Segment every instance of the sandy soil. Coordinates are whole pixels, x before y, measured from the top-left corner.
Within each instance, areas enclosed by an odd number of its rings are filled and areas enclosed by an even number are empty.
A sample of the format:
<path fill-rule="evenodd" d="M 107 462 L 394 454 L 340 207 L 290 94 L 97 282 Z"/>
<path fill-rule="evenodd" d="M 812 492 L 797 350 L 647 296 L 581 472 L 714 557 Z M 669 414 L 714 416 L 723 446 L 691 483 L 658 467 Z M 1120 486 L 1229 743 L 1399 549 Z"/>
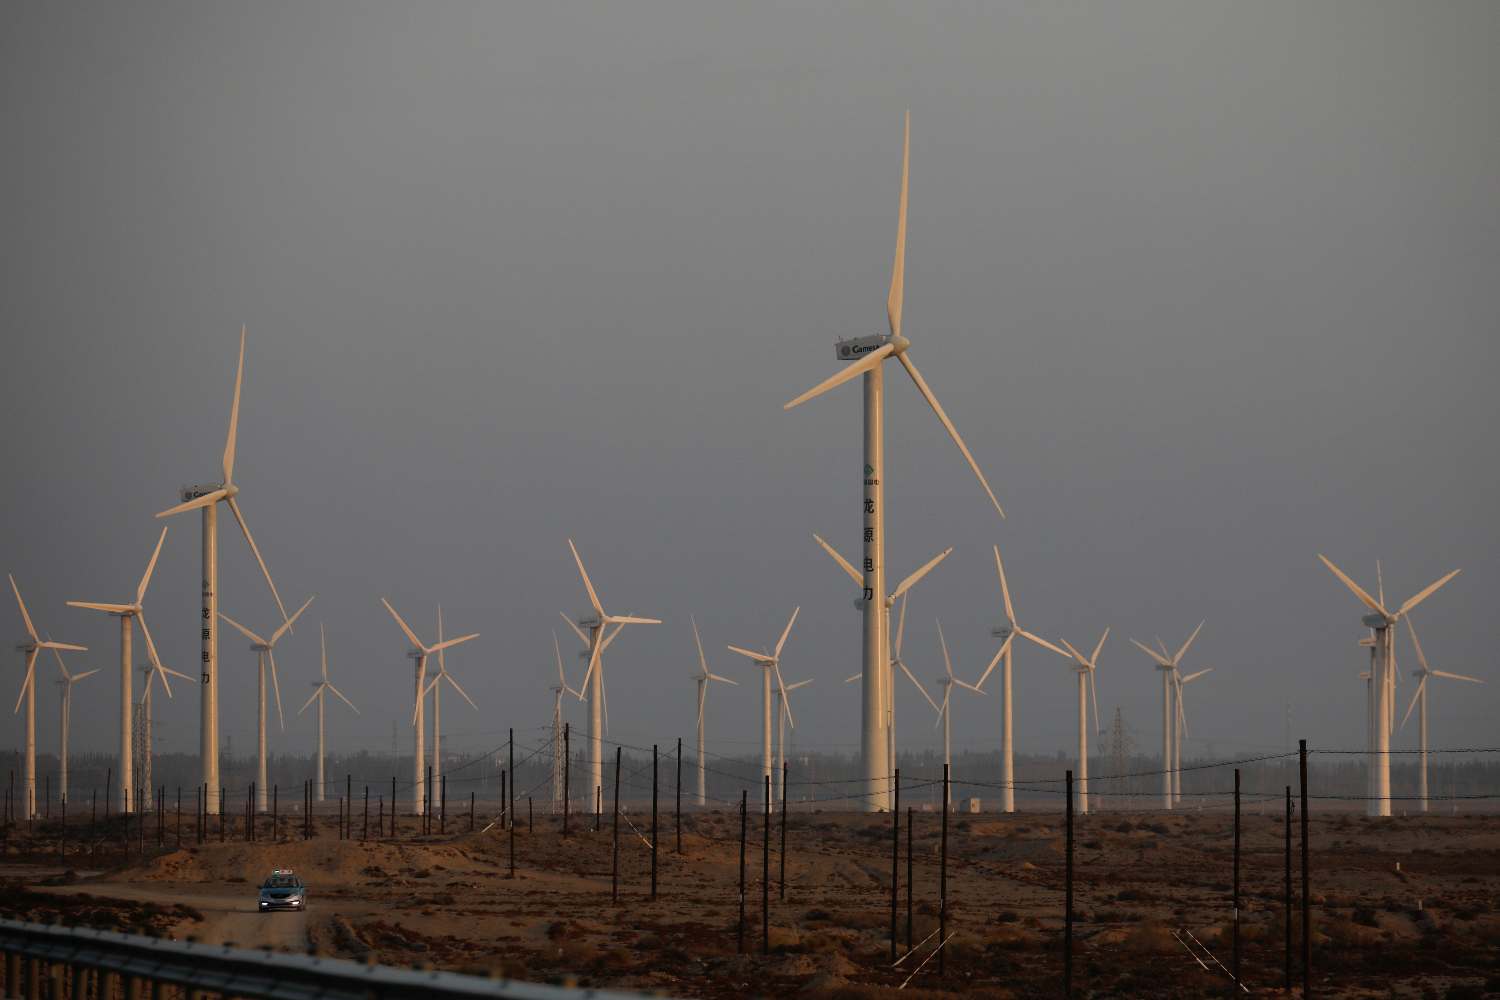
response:
<path fill-rule="evenodd" d="M 649 897 L 650 853 L 643 837 L 621 822 L 619 901 L 611 902 L 611 836 L 578 830 L 563 840 L 553 816 L 515 834 L 517 878 L 508 877 L 509 838 L 501 831 L 366 843 L 337 841 L 331 823 L 309 841 L 206 843 L 104 869 L 108 855 L 95 856 L 100 873 L 56 886 L 57 862 L 13 842 L 0 876 L 22 876 L 29 891 L 0 898 L 57 900 L 56 916 L 68 921 L 82 894 L 116 899 L 120 926 L 141 922 L 140 907 L 167 908 L 152 918 L 157 932 L 248 946 L 315 950 L 346 957 L 704 997 L 787 995 L 858 997 L 893 993 L 933 951 L 938 918 L 939 816 L 918 812 L 913 839 L 913 954 L 892 969 L 890 951 L 890 818 L 795 812 L 789 819 L 785 901 L 779 898 L 779 826 L 772 826 L 769 954 L 761 954 L 761 816 L 750 819 L 744 953 L 738 944 L 739 819 L 730 812 L 687 816 L 678 855 L 669 815 L 664 815 L 657 900 Z M 1314 985 L 1323 996 L 1476 997 L 1500 993 L 1500 819 L 1490 817 L 1366 818 L 1350 814 L 1315 816 L 1312 826 Z M 1074 983 L 1082 996 L 1194 997 L 1226 994 L 1229 980 L 1214 961 L 1232 964 L 1232 820 L 1223 812 L 1099 813 L 1076 820 Z M 1062 971 L 1063 839 L 1059 814 L 953 816 L 949 833 L 949 937 L 942 976 L 932 958 L 901 995 L 1056 996 Z M 1277 992 L 1283 978 L 1283 829 L 1281 816 L 1246 813 L 1242 830 L 1241 972 L 1252 993 Z M 254 886 L 277 866 L 296 868 L 310 885 L 310 913 L 255 913 Z M 901 831 L 899 954 L 906 953 L 906 835 Z M 5 905 L 5 915 L 29 916 L 24 906 Z M 111 919 L 93 902 L 90 920 Z"/>

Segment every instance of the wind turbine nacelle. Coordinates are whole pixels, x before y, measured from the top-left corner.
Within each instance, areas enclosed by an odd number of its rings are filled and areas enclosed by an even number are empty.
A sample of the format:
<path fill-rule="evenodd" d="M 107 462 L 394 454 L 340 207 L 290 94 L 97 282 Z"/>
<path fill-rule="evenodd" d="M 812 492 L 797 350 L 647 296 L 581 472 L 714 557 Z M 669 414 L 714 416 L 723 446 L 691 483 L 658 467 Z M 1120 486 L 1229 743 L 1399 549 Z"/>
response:
<path fill-rule="evenodd" d="M 190 486 L 184 486 L 180 488 L 180 502 L 187 502 L 199 498 L 223 488 L 221 484 L 198 484 Z"/>
<path fill-rule="evenodd" d="M 997 638 L 1003 641 L 1009 638 L 1013 633 L 1013 629 L 1008 625 L 995 626 L 991 631 L 992 637 Z"/>
<path fill-rule="evenodd" d="M 892 342 L 890 334 L 879 334 L 870 336 L 845 339 L 836 341 L 836 358 L 841 361 L 854 361 Z"/>
<path fill-rule="evenodd" d="M 1377 613 L 1371 613 L 1364 616 L 1361 620 L 1364 625 L 1373 629 L 1383 629 L 1387 627 L 1389 623 L 1384 615 Z"/>

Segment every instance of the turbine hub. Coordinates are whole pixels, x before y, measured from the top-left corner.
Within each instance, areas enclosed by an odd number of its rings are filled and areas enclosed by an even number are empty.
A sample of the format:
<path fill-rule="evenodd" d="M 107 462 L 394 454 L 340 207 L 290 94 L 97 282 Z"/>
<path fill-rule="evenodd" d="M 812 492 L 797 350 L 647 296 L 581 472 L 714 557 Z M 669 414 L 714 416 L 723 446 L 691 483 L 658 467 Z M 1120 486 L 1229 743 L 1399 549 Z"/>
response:
<path fill-rule="evenodd" d="M 1362 617 L 1361 623 L 1370 628 L 1379 630 L 1387 628 L 1394 621 L 1389 619 L 1383 614 L 1373 612 Z"/>

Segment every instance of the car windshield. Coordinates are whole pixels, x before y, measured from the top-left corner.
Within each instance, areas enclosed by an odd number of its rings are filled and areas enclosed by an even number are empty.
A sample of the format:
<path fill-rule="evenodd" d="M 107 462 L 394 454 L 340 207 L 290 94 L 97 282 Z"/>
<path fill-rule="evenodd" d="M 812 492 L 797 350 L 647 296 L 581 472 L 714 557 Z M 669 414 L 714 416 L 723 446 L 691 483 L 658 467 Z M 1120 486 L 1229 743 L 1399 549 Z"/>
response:
<path fill-rule="evenodd" d="M 264 884 L 263 888 L 294 888 L 299 886 L 300 884 L 296 876 L 288 874 L 276 874 L 269 877 Z"/>

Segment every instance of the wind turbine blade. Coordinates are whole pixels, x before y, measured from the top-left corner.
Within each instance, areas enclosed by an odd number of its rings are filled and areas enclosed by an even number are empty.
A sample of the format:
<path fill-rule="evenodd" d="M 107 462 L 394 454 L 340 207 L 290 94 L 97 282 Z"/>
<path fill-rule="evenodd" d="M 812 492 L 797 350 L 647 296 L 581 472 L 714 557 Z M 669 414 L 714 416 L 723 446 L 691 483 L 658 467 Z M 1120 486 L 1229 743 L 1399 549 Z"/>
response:
<path fill-rule="evenodd" d="M 1007 579 L 1003 567 L 998 545 L 994 545 L 994 551 L 998 574 L 1001 586 L 1006 616 L 1014 630 L 1016 622 L 1010 594 L 1009 593 Z"/>
<path fill-rule="evenodd" d="M 977 462 L 959 434 L 953 423 L 912 361 L 909 352 L 904 352 L 898 355 L 898 359 L 906 370 L 922 395 L 944 426 L 977 477 L 995 508 L 1003 519 L 1005 515 Z"/>
<path fill-rule="evenodd" d="M 1419 682 L 1415 690 L 1406 712 L 1401 721 L 1399 728 L 1403 729 L 1425 688 L 1427 677 L 1423 676 Z"/>
<path fill-rule="evenodd" d="M 326 686 L 331 692 L 358 714 L 361 714 L 357 707 L 334 686 L 331 683 Z"/>
<path fill-rule="evenodd" d="M 45 640 L 35 644 L 37 649 L 49 649 L 80 652 L 88 650 L 88 647 L 74 644 Z"/>
<path fill-rule="evenodd" d="M 560 646 L 554 629 L 552 633 L 554 640 L 554 646 L 559 682 L 561 686 L 566 687 L 563 665 L 560 653 Z"/>
<path fill-rule="evenodd" d="M 314 600 L 316 595 L 308 597 L 306 602 L 287 620 L 280 626 L 276 630 L 273 634 L 268 645 L 274 646 L 285 633 L 292 629 L 295 622 L 307 609 Z"/>
<path fill-rule="evenodd" d="M 580 556 L 572 540 L 568 538 L 568 542 L 592 605 L 598 615 L 603 618 L 605 614 L 596 592 L 585 569 Z"/>
<path fill-rule="evenodd" d="M 479 637 L 479 633 L 473 633 L 442 642 L 428 649 L 426 653 L 431 654 L 451 647 L 468 642 Z"/>
<path fill-rule="evenodd" d="M 1061 639 L 1062 644 L 1068 651 L 1065 655 L 1071 656 L 1079 666 L 1088 666 L 1087 662 L 1073 645 L 1066 639 Z"/>
<path fill-rule="evenodd" d="M 780 692 L 782 705 L 787 717 L 788 724 L 795 729 L 795 724 L 792 712 L 790 706 L 786 687 L 783 681 L 779 667 L 779 663 L 773 663 L 773 668 L 775 673 L 777 686 Z"/>
<path fill-rule="evenodd" d="M 439 676 L 447 681 L 475 710 L 478 710 L 478 706 L 466 692 L 450 674 L 445 672 L 439 675 Z"/>
<path fill-rule="evenodd" d="M 195 679 L 190 676 L 163 665 L 160 670 L 163 674 L 172 676 L 188 682 L 193 682 Z"/>
<path fill-rule="evenodd" d="M 950 547 L 941 552 L 936 556 L 903 580 L 892 594 L 892 598 L 902 596 L 942 561 L 954 550 Z"/>
<path fill-rule="evenodd" d="M 628 624 L 663 624 L 662 620 L 652 618 L 624 615 L 626 616 L 611 616 L 605 616 L 605 621 L 609 623 L 621 625 Z"/>
<path fill-rule="evenodd" d="M 939 633 L 940 644 L 945 666 L 945 671 L 948 678 L 952 679 L 954 676 L 951 665 L 951 661 L 940 621 L 937 621 L 937 629 Z"/>
<path fill-rule="evenodd" d="M 157 513 L 155 517 L 162 518 L 171 516 L 188 511 L 209 506 L 223 499 L 228 495 L 226 490 L 218 489 L 193 499 L 184 502 Z"/>
<path fill-rule="evenodd" d="M 1465 675 L 1461 675 L 1444 671 L 1434 670 L 1430 672 L 1432 676 L 1461 681 L 1479 684 L 1486 683 L 1481 679 Z"/>
<path fill-rule="evenodd" d="M 857 673 L 848 677 L 844 681 L 845 684 L 852 683 L 861 679 L 863 675 L 862 673 Z"/>
<path fill-rule="evenodd" d="M 75 683 L 100 672 L 98 668 L 74 675 L 69 679 Z"/>
<path fill-rule="evenodd" d="M 1061 656 L 1066 657 L 1076 655 L 1076 650 L 1073 655 L 1047 640 L 1024 629 L 1017 628 L 1015 633 L 1038 645 L 1048 649 Z"/>
<path fill-rule="evenodd" d="M 273 650 L 268 649 L 267 653 L 273 685 L 279 725 L 283 732 L 285 728 L 282 705 L 279 693 L 279 682 Z"/>
<path fill-rule="evenodd" d="M 163 686 L 169 698 L 173 697 L 168 680 L 165 674 L 165 669 L 162 665 L 143 612 L 136 615 L 146 642 L 150 661 L 157 673 L 161 673 Z"/>
<path fill-rule="evenodd" d="M 135 612 L 135 606 L 131 605 L 117 604 L 98 602 L 69 601 L 65 603 L 71 607 L 101 611 L 117 614 L 130 614 Z"/>
<path fill-rule="evenodd" d="M 869 371 L 882 363 L 895 349 L 892 344 L 887 344 L 865 355 L 859 360 L 840 369 L 833 375 L 814 386 L 784 405 L 783 410 L 789 410 Z"/>
<path fill-rule="evenodd" d="M 324 685 L 320 683 L 313 693 L 299 710 L 298 715 L 303 714 L 306 710 L 322 693 Z"/>
<path fill-rule="evenodd" d="M 600 684 L 601 706 L 602 710 L 604 731 L 608 734 L 609 728 L 609 716 L 607 702 L 607 689 L 602 672 L 602 665 L 601 667 Z"/>
<path fill-rule="evenodd" d="M 286 610 L 264 560 L 255 542 L 240 508 L 236 498 L 231 496 L 227 498 L 227 503 L 236 520 L 260 567 L 284 620 L 290 625 Z"/>
<path fill-rule="evenodd" d="M 898 660 L 901 656 L 904 634 L 904 623 L 906 615 L 908 595 L 904 594 L 901 597 L 901 603 L 898 618 L 898 625 L 894 645 L 894 657 Z"/>
<path fill-rule="evenodd" d="M 1210 667 L 1198 671 L 1194 673 L 1181 678 L 1180 683 L 1185 685 L 1213 671 L 1214 668 Z"/>
<path fill-rule="evenodd" d="M 800 605 L 793 611 L 784 630 L 775 646 L 773 657 L 779 660 L 784 645 L 800 612 Z"/>
<path fill-rule="evenodd" d="M 443 618 L 440 603 L 437 607 L 437 640 L 440 645 L 444 640 Z M 438 652 L 439 672 L 439 676 L 446 672 L 444 652 L 441 648 Z"/>
<path fill-rule="evenodd" d="M 1431 584 L 1402 604 L 1396 615 L 1403 615 L 1414 608 L 1461 572 L 1459 569 L 1455 569 Z"/>
<path fill-rule="evenodd" d="M 69 673 L 62 658 L 59 650 L 53 647 L 52 651 L 58 667 L 63 677 L 70 682 L 78 679 Z"/>
<path fill-rule="evenodd" d="M 623 630 L 625 626 L 624 622 L 616 623 L 614 628 L 604 637 L 600 649 L 601 656 L 608 649 Z"/>
<path fill-rule="evenodd" d="M 697 726 L 701 730 L 703 726 L 704 720 L 707 684 L 700 681 L 698 685 L 697 699 L 698 705 L 698 713 Z"/>
<path fill-rule="evenodd" d="M 575 633 L 581 642 L 586 645 L 591 642 L 589 636 L 565 613 L 560 611 L 559 614 Z"/>
<path fill-rule="evenodd" d="M 1175 657 L 1171 658 L 1174 666 L 1180 663 L 1187 651 L 1199 634 L 1206 623 L 1204 619 L 1200 624 L 1188 638 L 1179 649 Z"/>
<path fill-rule="evenodd" d="M 713 681 L 717 681 L 730 684 L 734 686 L 738 686 L 738 682 L 729 678 L 711 673 L 707 673 L 706 678 Z"/>
<path fill-rule="evenodd" d="M 228 432 L 222 462 L 223 480 L 226 485 L 231 482 L 237 442 L 237 428 L 244 363 L 246 329 L 242 324 L 242 329 L 236 378 Z"/>
<path fill-rule="evenodd" d="M 152 556 L 138 586 L 135 604 L 140 605 L 146 592 L 164 542 L 169 526 L 164 525 Z"/>
<path fill-rule="evenodd" d="M 1089 686 L 1095 722 L 1096 732 L 1103 732 L 1100 725 L 1097 701 L 1096 670 L 1092 665 L 1088 671 L 1088 676 Z"/>
<path fill-rule="evenodd" d="M 38 651 L 34 648 L 27 651 L 26 658 L 26 670 L 14 709 L 13 714 L 18 713 L 27 692 L 33 682 L 35 663 Z"/>
<path fill-rule="evenodd" d="M 824 539 L 814 532 L 813 536 L 815 540 L 836 562 L 858 586 L 863 586 L 863 579 L 853 566 Z"/>
<path fill-rule="evenodd" d="M 1373 598 L 1325 556 L 1319 553 L 1318 557 L 1345 586 L 1352 591 L 1359 600 L 1372 610 L 1385 616 L 1390 617 L 1381 604 Z"/>
<path fill-rule="evenodd" d="M 322 679 L 325 683 L 328 679 L 326 647 L 326 631 L 322 622 L 320 620 L 320 639 L 321 671 Z"/>
<path fill-rule="evenodd" d="M 933 707 L 935 711 L 941 711 L 938 704 L 932 698 L 925 688 L 912 672 L 902 660 L 895 660 L 897 665 L 928 702 Z"/>
<path fill-rule="evenodd" d="M 701 643 L 701 639 L 694 615 L 689 614 L 700 662 L 701 673 L 705 677 L 711 676 L 706 664 L 706 657 Z"/>
<path fill-rule="evenodd" d="M 810 678 L 792 684 L 787 686 L 786 690 L 789 692 L 810 685 L 814 680 Z"/>
<path fill-rule="evenodd" d="M 943 702 L 937 709 L 938 718 L 934 725 L 934 729 L 940 726 L 946 717 L 949 709 L 951 694 L 951 685 L 945 685 L 945 690 Z"/>
<path fill-rule="evenodd" d="M 585 675 L 580 685 L 578 697 L 582 701 L 588 689 L 592 675 L 597 667 L 602 650 L 602 643 L 603 631 L 601 627 L 596 633 L 596 639 L 590 644 L 590 658 Z"/>
<path fill-rule="evenodd" d="M 1385 599 L 1383 584 L 1383 570 L 1381 560 L 1377 559 L 1377 596 L 1379 602 L 1383 607 Z"/>
<path fill-rule="evenodd" d="M 976 689 L 982 688 L 982 685 L 999 662 L 1006 651 L 1011 645 L 1016 634 L 1013 630 L 1006 638 L 976 683 Z"/>
<path fill-rule="evenodd" d="M 904 275 L 908 198 L 910 119 L 909 110 L 906 115 L 903 149 L 902 179 L 899 206 L 897 241 L 890 290 L 888 296 L 888 319 L 890 331 L 893 337 L 900 337 L 904 295 Z"/>
<path fill-rule="evenodd" d="M 15 581 L 13 575 L 8 575 L 15 596 L 29 637 L 35 642 L 39 640 L 38 636 Z"/>
<path fill-rule="evenodd" d="M 1405 618 L 1408 631 L 1421 668 L 1425 672 L 1430 672 L 1430 668 L 1418 638 L 1413 619 L 1409 616 Z"/>
<path fill-rule="evenodd" d="M 1170 658 L 1165 658 L 1157 651 L 1132 638 L 1129 641 L 1142 651 L 1146 653 L 1157 665 L 1165 667 L 1171 666 Z"/>
<path fill-rule="evenodd" d="M 953 682 L 973 692 L 981 694 L 986 694 L 978 686 L 965 682 L 955 677 Z"/>
<path fill-rule="evenodd" d="M 1171 665 L 1172 655 L 1159 635 L 1154 638 L 1156 638 L 1157 648 L 1160 652 L 1163 658 Z"/>
<path fill-rule="evenodd" d="M 1102 650 L 1104 644 L 1110 632 L 1110 628 L 1106 627 L 1103 632 L 1091 655 L 1089 661 L 1091 668 L 1097 666 L 1097 660 Z"/>
<path fill-rule="evenodd" d="M 727 645 L 728 649 L 758 662 L 763 662 L 771 658 L 767 654 L 760 652 L 755 652 L 739 647 L 732 645 Z"/>
<path fill-rule="evenodd" d="M 266 640 L 233 619 L 219 611 L 218 617 L 231 626 L 243 634 L 253 642 L 262 645 L 268 645 Z"/>

